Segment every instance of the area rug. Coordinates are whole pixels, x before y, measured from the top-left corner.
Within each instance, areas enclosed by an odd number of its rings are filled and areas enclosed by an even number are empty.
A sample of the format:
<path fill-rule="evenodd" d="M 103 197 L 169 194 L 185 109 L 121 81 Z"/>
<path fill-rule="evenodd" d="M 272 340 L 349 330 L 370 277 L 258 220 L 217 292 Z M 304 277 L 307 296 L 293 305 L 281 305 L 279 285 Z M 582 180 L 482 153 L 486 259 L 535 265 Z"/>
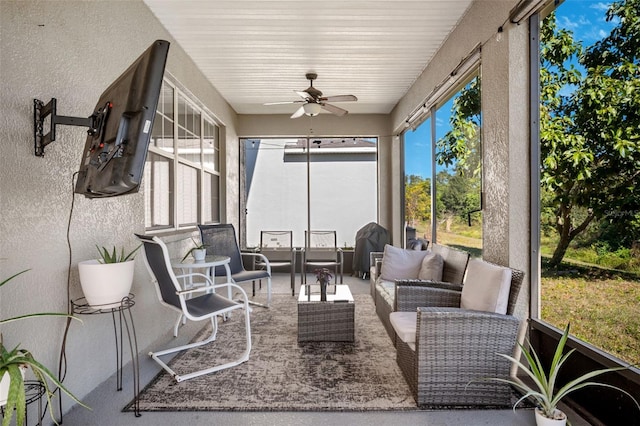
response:
<path fill-rule="evenodd" d="M 252 349 L 249 360 L 239 366 L 178 383 L 163 371 L 139 394 L 141 411 L 342 411 L 417 410 L 415 402 L 396 362 L 395 349 L 375 313 L 375 308 L 369 295 L 355 295 L 355 339 L 354 343 L 332 342 L 309 342 L 297 344 L 297 305 L 295 297 L 274 294 L 271 309 L 254 308 L 251 315 Z M 241 315 L 234 315 L 229 321 L 221 323 L 216 342 L 181 353 L 169 364 L 180 374 L 230 359 L 243 348 L 243 326 Z M 199 340 L 209 335 L 211 329 L 207 325 L 194 339 Z M 131 402 L 124 410 L 132 410 Z"/>

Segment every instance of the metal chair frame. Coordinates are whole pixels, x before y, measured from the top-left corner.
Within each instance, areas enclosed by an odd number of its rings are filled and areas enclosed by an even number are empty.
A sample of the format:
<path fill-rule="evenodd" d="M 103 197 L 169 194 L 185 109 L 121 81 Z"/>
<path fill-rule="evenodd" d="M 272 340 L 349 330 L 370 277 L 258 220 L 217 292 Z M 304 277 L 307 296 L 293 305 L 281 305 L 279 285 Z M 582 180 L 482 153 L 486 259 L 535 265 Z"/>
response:
<path fill-rule="evenodd" d="M 236 366 L 248 360 L 251 349 L 250 310 L 246 293 L 240 286 L 230 282 L 215 284 L 208 275 L 197 273 L 191 273 L 176 276 L 173 271 L 166 245 L 157 237 L 145 236 L 136 234 L 139 240 L 143 242 L 145 255 L 144 260 L 156 289 L 157 295 L 161 304 L 173 310 L 181 313 L 186 319 L 194 321 L 210 320 L 212 325 L 212 334 L 204 340 L 158 351 L 149 351 L 149 356 L 174 378 L 178 383 L 193 378 Z M 158 357 L 205 345 L 216 340 L 218 328 L 218 316 L 227 316 L 230 312 L 240 309 L 244 310 L 246 343 L 246 348 L 237 359 L 218 365 L 185 374 L 178 374 Z M 207 285 L 183 291 L 177 279 L 195 276 L 204 279 Z M 218 289 L 226 289 L 231 287 L 235 288 L 242 296 L 242 302 L 233 301 L 214 292 Z"/>

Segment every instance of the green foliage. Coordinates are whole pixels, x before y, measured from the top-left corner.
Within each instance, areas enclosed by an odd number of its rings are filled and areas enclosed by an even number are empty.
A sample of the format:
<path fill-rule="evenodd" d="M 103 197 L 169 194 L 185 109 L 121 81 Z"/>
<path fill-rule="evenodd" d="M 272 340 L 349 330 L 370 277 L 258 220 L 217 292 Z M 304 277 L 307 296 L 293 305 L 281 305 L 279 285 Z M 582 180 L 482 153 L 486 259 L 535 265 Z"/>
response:
<path fill-rule="evenodd" d="M 424 179 L 420 176 L 410 175 L 405 178 L 405 217 L 411 226 L 416 227 L 419 222 L 429 222 L 431 219 L 431 199 L 430 195 L 431 189 L 431 178 Z"/>
<path fill-rule="evenodd" d="M 564 349 L 568 339 L 570 326 L 567 325 L 558 344 L 551 364 L 548 371 L 546 371 L 538 355 L 532 348 L 530 350 L 518 343 L 526 360 L 526 364 L 511 356 L 504 354 L 498 354 L 516 365 L 533 381 L 534 385 L 530 386 L 521 381 L 499 378 L 490 378 L 490 380 L 510 384 L 525 394 L 514 404 L 514 408 L 525 399 L 532 397 L 546 417 L 552 418 L 559 402 L 570 393 L 589 386 L 598 386 L 618 390 L 631 398 L 640 410 L 640 404 L 631 394 L 617 387 L 607 384 L 590 381 L 595 377 L 606 373 L 625 369 L 625 367 L 600 369 L 587 373 L 572 380 L 563 386 L 556 390 L 556 381 L 561 369 L 575 349 L 571 350 L 565 354 Z"/>
<path fill-rule="evenodd" d="M 481 166 L 482 162 L 480 145 L 481 111 L 480 82 L 477 76 L 460 91 L 459 95 L 454 97 L 450 120 L 450 129 L 443 137 L 436 141 L 436 160 L 439 165 L 454 166 L 457 173 L 468 178 L 478 178 L 481 173 Z"/>
<path fill-rule="evenodd" d="M 125 255 L 124 248 L 123 246 L 118 254 L 115 245 L 110 253 L 105 247 L 99 247 L 96 245 L 97 250 L 100 254 L 101 258 L 99 262 L 104 264 L 115 263 L 119 263 L 134 259 L 135 253 L 139 250 L 142 245 L 137 246 L 134 250 Z"/>
<path fill-rule="evenodd" d="M 58 379 L 52 372 L 34 358 L 30 351 L 17 346 L 11 350 L 6 349 L 0 333 L 0 378 L 4 377 L 5 371 L 10 377 L 10 383 L 7 401 L 4 411 L 2 426 L 10 426 L 15 409 L 16 415 L 16 424 L 22 425 L 25 419 L 26 405 L 26 396 L 23 376 L 21 372 L 22 368 L 30 368 L 37 380 L 43 384 L 48 404 L 51 408 L 50 412 L 52 421 L 57 424 L 54 415 L 51 399 L 57 389 L 62 390 L 75 401 L 86 408 L 89 408 L 76 398 Z M 60 313 L 35 313 L 6 319 L 0 319 L 0 325 L 29 318 L 48 316 L 60 316 L 78 320 L 71 315 Z M 28 270 L 24 270 L 0 282 L 0 287 L 6 284 L 14 278 Z M 55 389 L 51 389 L 51 381 L 55 385 Z"/>
<path fill-rule="evenodd" d="M 634 190 L 640 174 L 640 70 L 639 62 L 640 18 L 640 0 L 614 2 L 607 13 L 607 20 L 618 18 L 618 24 L 609 35 L 586 49 L 574 40 L 571 31 L 557 29 L 554 13 L 546 18 L 541 28 L 541 93 L 540 108 L 541 180 L 543 196 L 543 217 L 555 230 L 560 237 L 551 263 L 556 266 L 560 264 L 571 241 L 587 229 L 590 223 L 604 219 L 610 211 L 638 211 L 640 207 L 640 195 Z M 586 68 L 584 77 L 572 63 L 577 59 Z M 623 217 L 624 222 L 630 223 L 631 217 Z"/>

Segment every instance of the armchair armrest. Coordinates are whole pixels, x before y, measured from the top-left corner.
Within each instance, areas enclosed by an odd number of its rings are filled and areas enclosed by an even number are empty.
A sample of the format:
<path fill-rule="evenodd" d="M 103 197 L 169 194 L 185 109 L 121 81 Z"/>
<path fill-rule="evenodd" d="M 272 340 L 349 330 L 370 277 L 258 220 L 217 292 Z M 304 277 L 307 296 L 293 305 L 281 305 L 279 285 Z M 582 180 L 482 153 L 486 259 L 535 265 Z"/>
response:
<path fill-rule="evenodd" d="M 420 307 L 445 307 L 460 308 L 461 290 L 457 290 L 449 288 L 441 288 L 432 284 L 449 284 L 447 283 L 438 283 L 429 281 L 409 280 L 396 280 L 395 311 L 413 312 Z"/>
<path fill-rule="evenodd" d="M 369 257 L 370 255 L 370 267 L 373 266 L 375 266 L 377 261 L 382 259 L 383 255 L 383 252 L 370 252 Z"/>
<path fill-rule="evenodd" d="M 259 261 L 261 263 L 265 265 L 265 267 L 269 274 L 271 274 L 271 267 L 268 259 L 264 254 L 257 252 L 242 252 L 242 256 L 252 257 Z"/>

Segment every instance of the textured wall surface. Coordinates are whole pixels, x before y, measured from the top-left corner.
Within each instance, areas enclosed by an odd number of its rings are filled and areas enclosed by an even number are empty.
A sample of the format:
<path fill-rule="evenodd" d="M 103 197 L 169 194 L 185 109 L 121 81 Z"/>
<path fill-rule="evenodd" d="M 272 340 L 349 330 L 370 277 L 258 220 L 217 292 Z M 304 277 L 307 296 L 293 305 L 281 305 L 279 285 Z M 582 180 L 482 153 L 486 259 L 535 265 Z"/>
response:
<path fill-rule="evenodd" d="M 140 193 L 108 199 L 87 199 L 77 194 L 69 231 L 71 255 L 67 246 L 67 230 L 73 197 L 72 176 L 78 169 L 86 135 L 85 128 L 58 126 L 56 141 L 47 147 L 44 159 L 33 155 L 33 98 L 47 102 L 52 97 L 58 98 L 58 115 L 85 117 L 90 115 L 102 91 L 157 38 L 172 40 L 142 1 L 108 1 L 90 2 L 68 1 L 43 2 L 3 0 L 0 4 L 0 81 L 2 97 L 0 108 L 0 213 L 0 279 L 23 269 L 32 269 L 13 283 L 0 289 L 0 309 L 3 317 L 38 311 L 67 311 L 68 294 L 72 299 L 82 296 L 77 270 L 77 262 L 96 257 L 95 245 L 136 247 L 133 232 L 144 232 L 144 195 Z M 115 353 L 111 319 L 108 315 L 84 316 L 82 324 L 73 322 L 67 344 L 68 369 L 65 384 L 81 398 L 115 372 Z M 141 256 L 138 257 L 133 290 L 137 302 L 133 310 L 141 352 L 169 330 L 176 319 L 159 305 Z M 32 350 L 37 358 L 56 372 L 64 324 L 64 320 L 34 319 L 3 326 L 2 331 L 6 345 L 22 344 Z M 235 113 L 204 78 L 177 44 L 171 44 L 167 70 L 194 93 L 226 127 L 231 146 L 236 147 Z M 185 235 L 172 237 L 174 254 L 182 254 Z M 67 271 L 71 263 L 70 283 L 67 287 Z M 238 205 L 235 197 L 229 205 Z"/>
<path fill-rule="evenodd" d="M 518 0 L 498 1 L 483 0 L 475 2 L 422 74 L 392 112 L 392 127 L 397 134 L 401 133 L 405 127 L 404 120 L 420 105 L 436 86 L 447 79 L 449 74 L 476 46 L 481 45 L 481 76 L 483 132 L 482 136 L 484 205 L 483 210 L 483 259 L 509 266 L 525 271 L 525 285 L 520 298 L 519 315 L 524 318 L 528 309 L 530 270 L 530 237 L 529 216 L 530 212 L 529 115 L 529 91 L 528 24 L 515 25 L 508 21 L 509 12 Z M 403 218 L 398 216 L 393 219 L 394 230 L 403 228 Z M 399 148 L 392 153 L 393 161 L 399 163 L 402 154 Z M 401 174 L 388 187 L 401 188 Z"/>

